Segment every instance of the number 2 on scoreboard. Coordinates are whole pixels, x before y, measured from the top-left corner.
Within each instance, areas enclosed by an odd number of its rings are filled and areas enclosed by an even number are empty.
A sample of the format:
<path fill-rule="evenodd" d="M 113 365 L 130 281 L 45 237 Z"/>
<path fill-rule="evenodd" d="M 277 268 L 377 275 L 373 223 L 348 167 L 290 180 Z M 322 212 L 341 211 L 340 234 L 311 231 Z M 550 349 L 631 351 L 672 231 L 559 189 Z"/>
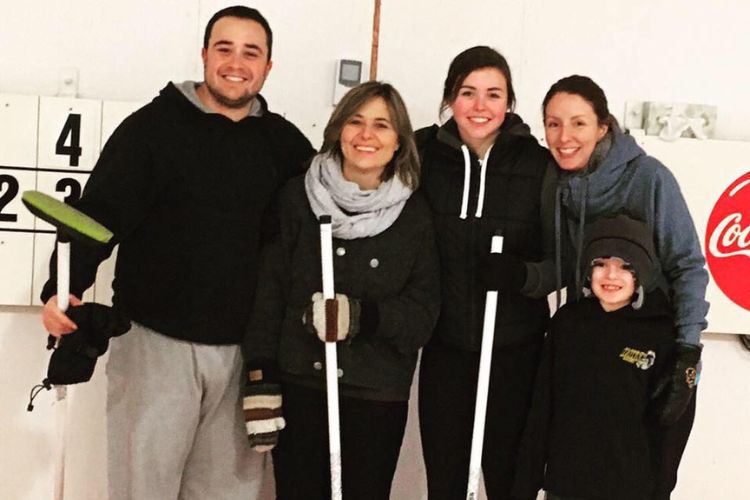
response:
<path fill-rule="evenodd" d="M 2 174 L 0 177 L 0 222 L 17 222 L 18 217 L 17 214 L 11 213 L 3 213 L 3 209 L 15 198 L 19 190 L 19 185 L 17 179 L 11 175 Z"/>

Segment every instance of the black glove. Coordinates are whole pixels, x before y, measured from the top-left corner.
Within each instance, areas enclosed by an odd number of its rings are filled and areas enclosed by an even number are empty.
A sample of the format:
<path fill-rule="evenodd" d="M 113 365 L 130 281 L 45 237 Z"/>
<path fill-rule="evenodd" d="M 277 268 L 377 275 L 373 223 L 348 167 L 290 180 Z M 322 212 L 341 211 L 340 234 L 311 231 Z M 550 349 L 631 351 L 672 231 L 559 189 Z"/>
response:
<path fill-rule="evenodd" d="M 124 334 L 130 329 L 130 321 L 116 309 L 97 303 L 87 303 L 69 308 L 65 313 L 79 326 L 74 332 L 63 335 L 50 359 L 46 382 L 55 385 L 64 385 L 80 383 L 88 381 L 93 374 L 97 358 L 106 352 L 110 338 Z"/>
<path fill-rule="evenodd" d="M 693 396 L 698 382 L 699 370 L 698 364 L 700 360 L 702 345 L 695 345 L 679 343 L 676 346 L 674 359 L 672 368 L 667 367 L 657 383 L 651 397 L 653 401 L 653 409 L 658 422 L 663 426 L 670 426 L 677 422 L 687 408 Z"/>
<path fill-rule="evenodd" d="M 481 263 L 478 272 L 478 278 L 481 285 L 485 290 L 497 290 L 504 293 L 518 293 L 525 284 L 527 276 L 527 272 L 526 263 L 514 255 L 506 253 L 488 253 Z"/>

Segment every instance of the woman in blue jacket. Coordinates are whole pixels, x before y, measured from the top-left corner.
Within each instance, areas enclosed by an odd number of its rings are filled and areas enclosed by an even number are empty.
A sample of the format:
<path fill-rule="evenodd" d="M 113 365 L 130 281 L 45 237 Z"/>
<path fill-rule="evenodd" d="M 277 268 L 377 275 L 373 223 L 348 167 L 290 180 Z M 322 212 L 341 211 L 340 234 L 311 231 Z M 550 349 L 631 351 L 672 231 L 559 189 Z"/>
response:
<path fill-rule="evenodd" d="M 660 286 L 670 297 L 676 335 L 675 357 L 669 382 L 662 396 L 660 423 L 666 427 L 658 432 L 662 450 L 654 499 L 667 498 L 675 485 L 677 468 L 692 425 L 695 409 L 695 373 L 699 366 L 701 348 L 700 333 L 706 326 L 707 303 L 705 297 L 708 278 L 698 236 L 680 188 L 671 172 L 656 159 L 647 155 L 628 134 L 623 133 L 609 111 L 604 91 L 588 77 L 574 75 L 559 80 L 550 88 L 543 101 L 543 112 L 546 141 L 558 168 L 548 170 L 544 186 L 543 202 L 544 219 L 550 226 L 550 242 L 554 241 L 556 260 L 527 265 L 528 274 L 524 290 L 533 295 L 543 295 L 566 282 L 574 287 L 568 289 L 568 300 L 579 296 L 581 288 L 580 264 L 582 244 L 587 223 L 603 216 L 621 212 L 646 222 L 652 231 L 657 255 L 656 270 Z"/>

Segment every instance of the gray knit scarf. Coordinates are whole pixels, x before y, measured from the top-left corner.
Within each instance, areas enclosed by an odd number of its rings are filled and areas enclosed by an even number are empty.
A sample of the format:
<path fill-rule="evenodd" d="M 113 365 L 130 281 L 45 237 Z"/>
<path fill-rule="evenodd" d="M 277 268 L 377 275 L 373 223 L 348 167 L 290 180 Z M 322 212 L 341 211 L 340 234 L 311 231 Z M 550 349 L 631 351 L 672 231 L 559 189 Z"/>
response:
<path fill-rule="evenodd" d="M 314 157 L 305 177 L 305 188 L 309 203 L 314 214 L 318 217 L 322 215 L 330 215 L 332 219 L 332 231 L 334 237 L 348 240 L 374 236 L 388 229 L 399 216 L 407 200 L 412 193 L 412 189 L 408 187 L 395 175 L 387 181 L 382 182 L 376 190 L 361 190 L 357 184 L 343 178 L 341 163 L 330 153 L 323 153 Z"/>

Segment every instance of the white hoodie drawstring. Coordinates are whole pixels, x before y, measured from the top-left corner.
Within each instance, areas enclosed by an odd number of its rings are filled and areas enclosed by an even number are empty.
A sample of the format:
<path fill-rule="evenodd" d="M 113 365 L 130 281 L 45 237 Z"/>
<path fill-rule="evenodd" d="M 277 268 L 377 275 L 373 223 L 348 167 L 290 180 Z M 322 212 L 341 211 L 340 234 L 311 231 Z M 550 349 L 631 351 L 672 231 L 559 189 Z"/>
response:
<path fill-rule="evenodd" d="M 471 160 L 468 147 L 464 144 L 461 147 L 464 159 L 464 180 L 461 209 L 460 218 L 465 220 L 467 217 L 469 196 L 471 169 Z M 477 203 L 477 208 L 475 214 L 475 218 L 481 218 L 483 209 L 485 194 L 486 174 L 488 159 L 493 145 L 491 145 L 485 153 L 484 157 L 479 161 L 481 166 L 479 188 Z"/>
<path fill-rule="evenodd" d="M 477 207 L 475 215 L 476 218 L 481 218 L 482 214 L 485 195 L 486 172 L 487 168 L 488 159 L 493 145 L 490 145 L 481 161 L 481 167 L 480 182 L 477 203 Z"/>
<path fill-rule="evenodd" d="M 460 219 L 466 219 L 467 217 L 470 182 L 471 162 L 469 151 L 468 147 L 464 143 L 461 147 L 464 159 L 464 180 L 462 200 Z"/>

